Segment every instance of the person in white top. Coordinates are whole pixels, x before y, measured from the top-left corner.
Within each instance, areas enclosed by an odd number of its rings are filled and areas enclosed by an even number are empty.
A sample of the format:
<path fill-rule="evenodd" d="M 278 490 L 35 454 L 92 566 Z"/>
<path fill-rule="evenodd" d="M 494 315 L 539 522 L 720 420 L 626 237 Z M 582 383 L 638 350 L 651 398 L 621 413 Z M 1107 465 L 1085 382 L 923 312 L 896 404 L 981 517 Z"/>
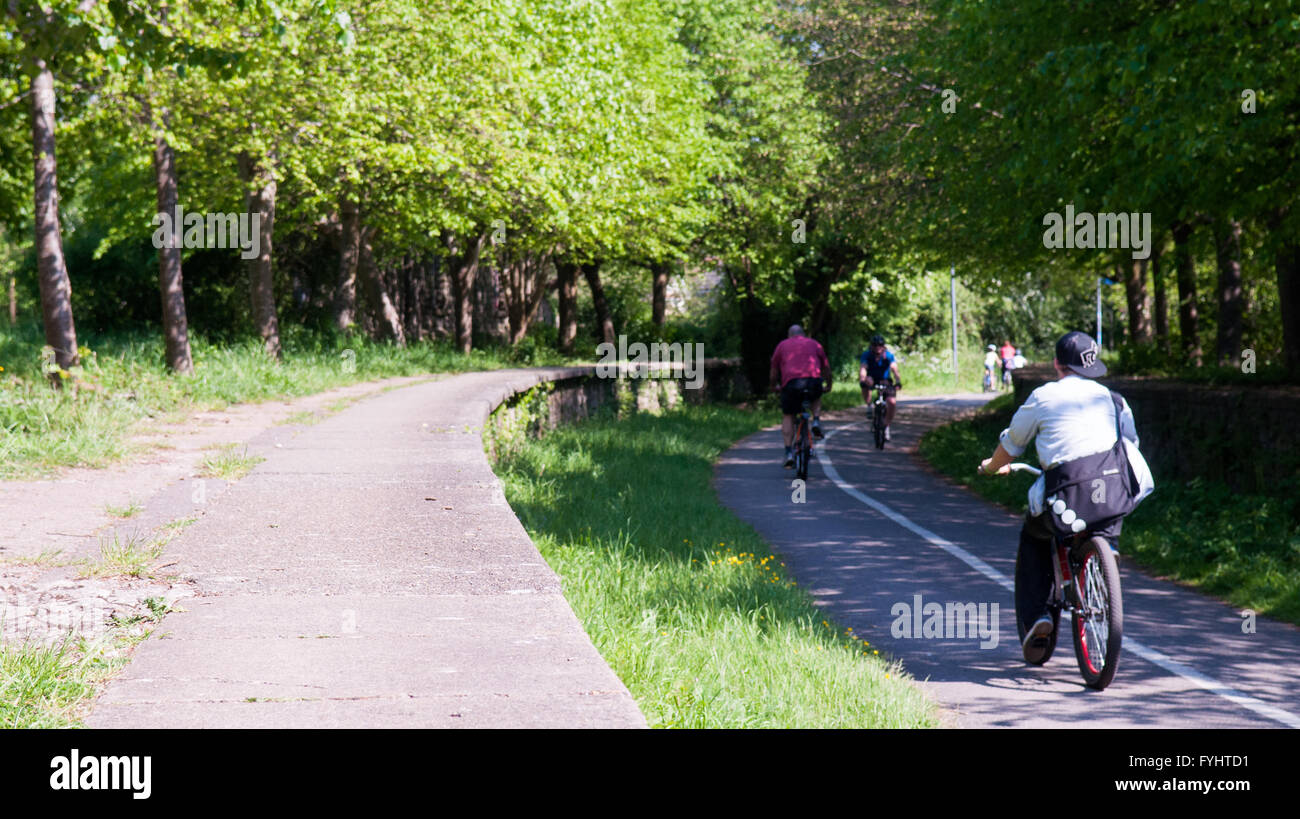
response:
<path fill-rule="evenodd" d="M 996 370 L 1000 361 L 994 345 L 991 344 L 987 346 L 987 351 L 984 359 L 985 379 L 985 390 L 989 391 L 995 382 L 996 374 Z"/>
<path fill-rule="evenodd" d="M 1108 389 L 1092 379 L 1106 374 L 1106 366 L 1097 358 L 1098 348 L 1092 337 L 1080 332 L 1070 332 L 1057 341 L 1054 365 L 1059 379 L 1037 387 L 1015 413 L 992 456 L 979 464 L 981 474 L 1007 474 L 1010 462 L 1025 451 L 1031 441 L 1035 441 L 1039 464 L 1046 470 L 1063 463 L 1112 449 L 1116 442 L 1115 406 Z M 1021 533 L 1017 578 L 1035 602 L 1026 608 L 1024 655 L 1029 663 L 1039 662 L 1055 626 L 1045 607 L 1053 579 L 1050 550 L 1053 530 L 1044 516 L 1044 476 L 1040 476 L 1028 491 L 1028 511 Z M 1125 447 L 1140 487 L 1139 501 L 1155 488 L 1148 468 L 1137 449 L 1138 439 L 1131 409 L 1124 400 L 1119 421 L 1120 432 L 1131 445 Z M 1122 528 L 1122 519 L 1090 533 L 1105 537 L 1114 547 Z"/>

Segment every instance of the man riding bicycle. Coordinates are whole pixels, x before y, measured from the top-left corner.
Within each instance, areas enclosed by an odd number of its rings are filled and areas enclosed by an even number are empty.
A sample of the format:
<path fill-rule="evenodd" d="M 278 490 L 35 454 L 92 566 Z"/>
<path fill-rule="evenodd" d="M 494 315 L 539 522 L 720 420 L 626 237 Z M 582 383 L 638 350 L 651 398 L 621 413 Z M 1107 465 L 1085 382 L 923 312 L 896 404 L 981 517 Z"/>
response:
<path fill-rule="evenodd" d="M 1011 461 L 1026 450 L 1030 441 L 1036 439 L 1037 457 L 1045 472 L 1068 462 L 1110 450 L 1116 443 L 1116 404 L 1109 389 L 1093 380 L 1108 371 L 1097 357 L 1098 349 L 1094 340 L 1083 332 L 1070 332 L 1057 341 L 1054 365 L 1059 379 L 1036 388 L 1016 412 L 991 457 L 982 461 L 978 470 L 983 474 L 1008 474 Z M 1046 605 L 1054 582 L 1051 547 L 1053 536 L 1050 508 L 1045 508 L 1045 476 L 1040 476 L 1027 493 L 1029 508 L 1020 535 L 1017 584 L 1027 590 L 1023 624 L 1027 633 L 1021 650 L 1027 663 L 1040 664 L 1050 644 L 1055 625 Z M 1139 500 L 1154 488 L 1149 471 L 1137 450 L 1138 438 L 1131 409 L 1123 399 L 1117 397 L 1122 407 L 1117 423 L 1124 438 L 1133 443 L 1129 460 L 1140 487 Z M 1088 531 L 1116 544 L 1122 528 L 1122 517 L 1103 522 Z"/>
<path fill-rule="evenodd" d="M 886 349 L 885 340 L 879 333 L 871 338 L 870 348 L 862 353 L 859 359 L 859 380 L 864 401 L 868 405 L 867 416 L 871 418 L 871 390 L 878 383 L 882 383 L 886 386 L 884 391 L 887 408 L 885 422 L 885 440 L 890 440 L 890 427 L 896 411 L 896 391 L 902 387 L 897 363 L 893 354 Z"/>
<path fill-rule="evenodd" d="M 802 401 L 809 401 L 813 417 L 811 427 L 813 435 L 819 439 L 824 437 L 820 424 L 820 395 L 831 390 L 832 382 L 828 358 L 821 344 L 805 335 L 801 326 L 796 324 L 789 328 L 788 337 L 777 345 L 771 359 L 769 381 L 780 394 L 780 403 L 783 414 L 782 429 L 785 448 L 784 466 L 791 469 L 794 465 L 793 447 L 794 431 L 794 416 L 802 411 Z"/>

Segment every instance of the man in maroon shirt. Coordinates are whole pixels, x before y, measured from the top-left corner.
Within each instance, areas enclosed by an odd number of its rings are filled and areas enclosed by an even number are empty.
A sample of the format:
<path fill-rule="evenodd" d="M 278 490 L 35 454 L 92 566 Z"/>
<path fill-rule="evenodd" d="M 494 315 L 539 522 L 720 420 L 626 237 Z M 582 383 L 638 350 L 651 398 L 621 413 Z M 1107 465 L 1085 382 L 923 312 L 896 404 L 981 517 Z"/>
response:
<path fill-rule="evenodd" d="M 788 337 L 777 345 L 772 357 L 769 379 L 774 391 L 779 391 L 783 415 L 782 428 L 785 447 L 784 467 L 793 468 L 794 415 L 802 411 L 802 401 L 809 400 L 813 414 L 812 431 L 816 438 L 823 438 L 819 418 L 823 379 L 826 393 L 830 391 L 832 383 L 828 358 L 821 344 L 806 336 L 801 326 L 794 325 L 789 328 Z"/>

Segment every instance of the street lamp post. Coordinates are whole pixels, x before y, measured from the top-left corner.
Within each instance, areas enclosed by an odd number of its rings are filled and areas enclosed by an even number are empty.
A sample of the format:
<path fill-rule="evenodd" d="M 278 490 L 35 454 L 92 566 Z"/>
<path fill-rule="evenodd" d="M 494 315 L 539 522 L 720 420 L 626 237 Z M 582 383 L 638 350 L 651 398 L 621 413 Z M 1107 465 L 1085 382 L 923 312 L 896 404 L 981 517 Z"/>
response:
<path fill-rule="evenodd" d="M 958 351 L 956 302 L 955 285 L 955 265 L 950 266 L 950 295 L 952 319 L 952 363 L 954 378 L 954 388 L 959 383 L 958 374 Z"/>

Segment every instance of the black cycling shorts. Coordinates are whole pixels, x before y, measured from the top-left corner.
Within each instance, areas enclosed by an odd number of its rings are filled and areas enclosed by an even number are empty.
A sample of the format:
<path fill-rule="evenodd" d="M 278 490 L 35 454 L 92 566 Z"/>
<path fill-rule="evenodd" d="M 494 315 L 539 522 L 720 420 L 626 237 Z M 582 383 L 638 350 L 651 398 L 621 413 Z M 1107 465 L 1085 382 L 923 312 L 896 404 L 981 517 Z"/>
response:
<path fill-rule="evenodd" d="M 794 415 L 802 412 L 802 403 L 805 399 L 811 403 L 822 395 L 822 382 L 820 378 L 797 378 L 791 380 L 781 389 L 780 398 L 781 409 L 784 414 Z"/>
<path fill-rule="evenodd" d="M 887 398 L 895 397 L 897 392 L 897 386 L 891 380 L 883 381 L 877 380 L 873 386 L 869 388 L 872 392 L 876 388 L 874 387 L 882 385 L 884 386 L 884 396 Z M 861 382 L 863 387 L 865 388 L 865 382 Z"/>

